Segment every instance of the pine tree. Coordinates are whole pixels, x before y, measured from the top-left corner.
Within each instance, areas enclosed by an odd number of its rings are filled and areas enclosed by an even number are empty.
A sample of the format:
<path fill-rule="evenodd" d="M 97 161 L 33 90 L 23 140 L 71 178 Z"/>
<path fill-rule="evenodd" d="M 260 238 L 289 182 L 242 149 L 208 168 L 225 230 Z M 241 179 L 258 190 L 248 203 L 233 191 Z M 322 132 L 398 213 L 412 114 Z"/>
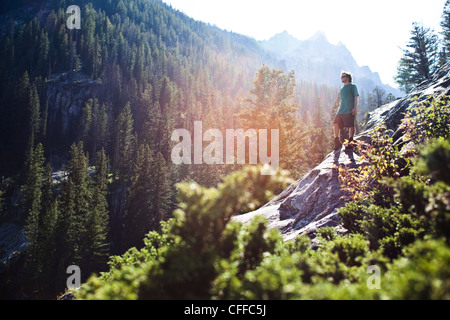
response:
<path fill-rule="evenodd" d="M 445 61 L 449 61 L 450 55 L 450 0 L 447 0 L 444 7 L 444 11 L 442 17 L 441 23 L 443 39 L 443 57 Z"/>
<path fill-rule="evenodd" d="M 43 289 L 47 289 L 52 294 L 58 290 L 60 290 L 61 284 L 54 280 L 59 279 L 58 274 L 58 264 L 59 260 L 56 254 L 57 242 L 57 232 L 58 220 L 60 215 L 58 199 L 55 199 L 51 204 L 50 208 L 45 213 L 43 219 L 43 223 L 41 228 L 43 236 L 42 239 L 42 250 L 41 254 L 42 264 L 44 267 L 40 276 Z M 59 276 L 63 277 L 67 274 L 64 273 Z"/>
<path fill-rule="evenodd" d="M 70 72 L 75 72 L 80 71 L 81 67 L 81 61 L 79 56 L 77 53 L 77 48 L 76 50 L 77 44 L 75 40 L 74 41 L 70 40 L 69 45 L 69 68 Z"/>
<path fill-rule="evenodd" d="M 107 139 L 108 121 L 108 116 L 105 104 L 99 105 L 97 102 L 93 111 L 92 139 L 91 140 L 91 150 L 92 154 L 96 154 L 97 150 L 106 148 Z"/>
<path fill-rule="evenodd" d="M 154 148 L 163 155 L 165 159 L 170 159 L 170 136 L 172 132 L 172 121 L 173 114 L 175 109 L 174 100 L 176 93 L 176 87 L 170 80 L 166 75 L 161 82 L 161 88 L 159 94 L 159 102 L 160 114 L 162 117 L 161 121 L 158 126 L 158 132 L 155 137 L 157 142 L 157 148 Z M 215 110 L 215 111 L 217 115 L 217 110 Z"/>
<path fill-rule="evenodd" d="M 27 162 L 27 171 L 25 184 L 22 189 L 24 195 L 22 204 L 26 214 L 25 234 L 27 242 L 27 262 L 28 268 L 35 268 L 34 276 L 38 275 L 41 266 L 38 263 L 40 251 L 39 242 L 39 237 L 42 202 L 42 183 L 44 159 L 42 144 L 39 143 L 35 149 L 31 149 L 29 155 Z"/>
<path fill-rule="evenodd" d="M 25 71 L 19 80 L 17 87 L 17 92 L 16 99 L 18 100 L 16 104 L 17 104 L 17 108 L 18 107 L 24 108 L 29 105 L 29 101 L 30 93 L 29 94 L 30 86 L 30 80 L 29 75 L 27 71 Z"/>
<path fill-rule="evenodd" d="M 97 160 L 96 162 L 92 195 L 91 206 L 87 222 L 87 237 L 88 241 L 87 246 L 87 252 L 85 259 L 87 266 L 87 272 L 95 271 L 105 263 L 108 256 L 109 249 L 107 241 L 109 217 L 107 198 L 109 171 L 109 165 L 107 156 L 103 148 L 96 156 Z"/>
<path fill-rule="evenodd" d="M 42 137 L 44 137 L 45 138 L 47 134 L 47 130 L 48 114 L 48 101 L 46 101 L 42 116 L 41 133 Z"/>
<path fill-rule="evenodd" d="M 52 168 L 50 164 L 51 163 L 47 163 L 44 174 L 43 178 L 42 193 L 42 211 L 41 216 L 43 217 L 42 220 L 43 229 L 47 231 L 43 233 L 45 234 L 45 238 L 49 238 L 53 237 L 47 233 L 52 233 L 55 226 L 56 221 L 56 217 L 53 217 L 53 213 L 51 213 L 54 209 L 54 204 L 55 202 L 53 189 L 54 189 L 53 179 L 52 174 Z"/>
<path fill-rule="evenodd" d="M 105 104 L 100 105 L 97 98 L 91 99 L 90 98 L 85 104 L 82 110 L 82 115 L 80 119 L 80 128 L 81 128 L 79 137 L 85 144 L 85 146 L 89 153 L 95 156 L 100 149 L 105 148 L 107 140 L 108 120 L 108 116 Z"/>
<path fill-rule="evenodd" d="M 22 202 L 24 206 L 26 213 L 27 218 L 29 214 L 33 209 L 40 208 L 41 194 L 40 190 L 42 183 L 43 165 L 44 161 L 43 148 L 42 144 L 39 143 L 35 148 L 30 149 L 26 163 L 26 178 L 25 185 L 21 188 L 24 195 Z"/>
<path fill-rule="evenodd" d="M 151 229 L 156 230 L 160 230 L 160 222 L 166 218 L 166 216 L 169 212 L 170 204 L 170 200 L 172 195 L 169 176 L 169 170 L 165 159 L 161 152 L 157 152 L 154 158 L 153 165 L 153 185 L 154 189 L 152 192 L 154 199 L 155 206 L 154 207 L 154 214 L 151 223 Z"/>
<path fill-rule="evenodd" d="M 153 90 L 153 98 L 149 97 L 150 93 L 148 88 L 144 94 L 144 108 L 146 108 L 146 112 L 144 112 L 145 119 L 140 138 L 141 138 L 140 142 L 149 144 L 152 150 L 161 152 L 166 159 L 170 159 L 170 134 L 172 133 L 173 121 L 173 115 L 175 107 L 174 99 L 176 92 L 174 84 L 166 77 L 164 77 Z M 152 103 L 151 100 L 157 100 Z"/>
<path fill-rule="evenodd" d="M 385 104 L 387 100 L 386 94 L 385 90 L 378 86 L 376 86 L 371 93 L 368 94 L 368 103 L 369 111 L 372 111 L 377 108 Z"/>
<path fill-rule="evenodd" d="M 131 110 L 130 103 L 127 104 L 120 114 L 116 121 L 116 125 L 115 129 L 116 133 L 114 159 L 114 167 L 119 170 L 122 179 L 126 179 L 128 175 L 130 167 L 130 163 L 132 151 L 132 141 L 133 137 L 132 133 L 133 129 L 133 119 Z"/>
<path fill-rule="evenodd" d="M 56 272 L 57 272 L 56 266 L 57 260 L 55 255 L 56 241 L 56 228 L 59 214 L 58 201 L 54 199 L 52 169 L 50 164 L 48 163 L 45 169 L 45 172 L 43 177 L 42 194 L 42 201 L 41 216 L 39 241 L 41 250 L 40 255 L 40 262 L 44 267 L 40 276 L 42 289 L 47 289 L 53 292 L 56 288 L 53 280 Z"/>
<path fill-rule="evenodd" d="M 39 94 L 38 96 L 37 88 L 35 82 L 31 87 L 29 101 L 29 106 L 28 111 L 29 115 L 30 137 L 30 145 L 33 146 L 35 137 L 38 137 L 41 131 L 40 104 Z"/>
<path fill-rule="evenodd" d="M 131 180 L 131 184 L 129 192 L 129 205 L 125 216 L 124 239 L 125 249 L 135 246 L 141 247 L 143 238 L 150 228 L 150 219 L 152 208 L 154 205 L 151 193 L 152 191 L 152 186 L 150 180 L 152 173 L 152 161 L 153 155 L 148 145 L 141 145 L 137 153 L 136 161 L 134 165 Z"/>
<path fill-rule="evenodd" d="M 158 230 L 160 221 L 164 218 L 170 205 L 171 194 L 169 181 L 168 170 L 165 160 L 161 153 L 151 151 L 149 145 L 141 145 L 137 153 L 136 161 L 133 168 L 131 180 L 131 185 L 129 189 L 129 204 L 125 219 L 124 237 L 126 249 L 133 246 L 142 247 L 144 237 L 150 230 Z"/>
<path fill-rule="evenodd" d="M 51 209 L 53 205 L 54 201 L 53 185 L 52 168 L 50 163 L 47 163 L 43 176 L 42 187 L 42 200 L 41 217 L 45 217 Z M 43 223 L 43 221 L 40 222 Z"/>
<path fill-rule="evenodd" d="M 290 170 L 297 171 L 298 165 L 303 158 L 300 141 L 305 140 L 305 133 L 302 129 L 301 120 L 299 116 L 300 106 L 295 100 L 294 89 L 296 85 L 294 73 L 284 74 L 283 70 L 273 70 L 264 65 L 257 73 L 253 88 L 250 92 L 251 96 L 246 101 L 248 107 L 239 113 L 239 119 L 245 130 L 250 129 L 260 130 L 261 129 L 267 129 L 269 133 L 271 129 L 279 129 L 279 155 L 281 165 Z M 268 138 L 268 146 L 271 146 L 271 138 Z"/>
<path fill-rule="evenodd" d="M 402 90 L 408 93 L 412 90 L 414 86 L 425 80 L 429 80 L 431 76 L 438 66 L 437 52 L 437 35 L 428 28 L 424 28 L 420 23 L 413 23 L 413 29 L 410 31 L 412 36 L 407 46 L 410 49 L 403 49 L 404 53 L 399 63 L 397 70 L 397 75 L 395 79 Z"/>
<path fill-rule="evenodd" d="M 66 267 L 80 261 L 86 256 L 87 249 L 87 241 L 86 237 L 91 199 L 91 192 L 90 187 L 91 181 L 88 170 L 88 166 L 89 160 L 83 149 L 83 142 L 80 141 L 77 145 L 73 144 L 70 152 L 71 158 L 67 166 L 67 181 L 64 183 L 60 197 L 61 210 L 60 219 L 58 219 L 58 237 L 59 251 L 57 255 L 61 258 L 60 270 L 61 274 Z"/>
<path fill-rule="evenodd" d="M 90 140 L 90 136 L 89 134 L 91 130 L 92 121 L 93 115 L 92 116 L 94 104 L 98 103 L 98 99 L 89 99 L 85 104 L 85 105 L 82 110 L 81 121 L 81 131 L 80 129 L 81 136 L 81 140 L 86 141 Z"/>
<path fill-rule="evenodd" d="M 48 72 L 49 68 L 48 63 L 49 65 L 49 55 L 50 45 L 49 41 L 48 34 L 45 30 L 46 29 L 42 29 L 40 36 L 39 43 L 39 48 L 38 59 L 37 70 L 39 73 L 48 77 L 49 76 Z"/>

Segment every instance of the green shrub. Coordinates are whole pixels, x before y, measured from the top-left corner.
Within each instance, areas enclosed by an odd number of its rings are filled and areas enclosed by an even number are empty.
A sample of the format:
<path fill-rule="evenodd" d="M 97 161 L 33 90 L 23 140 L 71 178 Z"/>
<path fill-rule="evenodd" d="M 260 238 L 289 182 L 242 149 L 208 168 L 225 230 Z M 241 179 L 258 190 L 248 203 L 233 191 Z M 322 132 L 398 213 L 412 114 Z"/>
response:
<path fill-rule="evenodd" d="M 441 139 L 442 140 L 433 140 L 428 144 L 422 147 L 420 150 L 421 157 L 417 159 L 416 163 L 419 173 L 425 175 L 430 176 L 430 178 L 436 181 L 441 181 L 450 186 L 450 141 Z"/>
<path fill-rule="evenodd" d="M 450 139 L 450 99 L 446 96 L 444 97 L 434 97 L 428 100 L 420 101 L 417 98 L 412 101 L 413 102 L 402 121 L 401 129 L 405 130 L 405 140 L 410 139 L 417 145 L 425 143 L 431 139 Z"/>
<path fill-rule="evenodd" d="M 350 233 L 361 233 L 364 231 L 361 227 L 360 223 L 364 218 L 366 209 L 368 204 L 366 200 L 359 200 L 357 201 L 349 202 L 343 207 L 338 210 L 338 215 L 344 228 Z"/>
<path fill-rule="evenodd" d="M 396 300 L 400 299 L 435 300 L 446 300 L 450 299 L 450 248 L 441 240 L 419 241 L 407 248 L 405 256 L 395 261 L 390 270 L 382 280 L 382 284 L 383 290 L 388 297 Z"/>
<path fill-rule="evenodd" d="M 368 244 L 362 235 L 353 235 L 348 237 L 339 237 L 332 242 L 331 251 L 333 253 L 337 253 L 339 260 L 343 263 L 348 266 L 361 266 L 361 260 L 365 255 L 368 251 Z"/>

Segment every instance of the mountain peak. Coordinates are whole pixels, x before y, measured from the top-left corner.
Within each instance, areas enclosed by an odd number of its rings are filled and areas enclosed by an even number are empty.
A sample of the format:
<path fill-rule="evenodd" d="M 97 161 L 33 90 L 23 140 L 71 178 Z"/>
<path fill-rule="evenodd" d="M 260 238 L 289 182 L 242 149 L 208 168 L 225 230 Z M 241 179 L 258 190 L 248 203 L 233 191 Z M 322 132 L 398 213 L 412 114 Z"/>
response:
<path fill-rule="evenodd" d="M 282 41 L 283 42 L 289 42 L 300 41 L 290 34 L 289 33 L 289 32 L 285 30 L 277 34 L 276 34 L 271 38 L 267 41 L 274 42 L 274 41 L 278 42 Z"/>
<path fill-rule="evenodd" d="M 273 52 L 279 53 L 284 52 L 284 53 L 289 52 L 294 50 L 301 45 L 301 41 L 297 39 L 286 31 L 277 34 L 268 40 L 260 42 L 260 43 L 264 49 Z"/>
<path fill-rule="evenodd" d="M 319 30 L 320 31 L 318 31 L 308 40 L 313 41 L 323 41 L 328 42 L 328 40 L 324 32 Z"/>
<path fill-rule="evenodd" d="M 262 48 L 267 51 L 276 56 L 279 60 L 283 60 L 283 68 L 294 70 L 299 80 L 314 82 L 318 84 L 336 87 L 341 85 L 339 80 L 335 75 L 340 73 L 342 69 L 352 71 L 360 86 L 362 91 L 367 92 L 371 92 L 376 86 L 384 88 L 387 93 L 391 93 L 395 96 L 400 96 L 403 94 L 396 89 L 382 83 L 379 74 L 372 72 L 368 66 L 360 67 L 347 47 L 341 41 L 337 45 L 330 42 L 324 32 L 320 30 L 307 40 L 299 40 L 286 31 L 277 34 L 270 39 L 259 43 Z"/>

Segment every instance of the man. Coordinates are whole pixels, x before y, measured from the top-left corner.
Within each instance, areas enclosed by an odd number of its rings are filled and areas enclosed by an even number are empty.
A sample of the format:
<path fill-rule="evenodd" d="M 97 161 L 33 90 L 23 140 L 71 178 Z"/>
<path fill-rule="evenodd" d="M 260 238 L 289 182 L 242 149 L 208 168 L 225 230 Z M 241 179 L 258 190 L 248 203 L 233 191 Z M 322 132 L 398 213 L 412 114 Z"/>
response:
<path fill-rule="evenodd" d="M 350 128 L 349 137 L 349 146 L 351 146 L 353 142 L 353 138 L 355 133 L 355 120 L 357 112 L 358 102 L 359 93 L 358 92 L 357 86 L 352 83 L 353 82 L 352 73 L 342 71 L 341 75 L 341 79 L 344 86 L 340 89 L 341 104 L 334 122 L 334 132 L 335 140 L 334 142 L 336 151 L 340 149 L 343 143 L 340 140 L 340 131 L 344 128 Z"/>

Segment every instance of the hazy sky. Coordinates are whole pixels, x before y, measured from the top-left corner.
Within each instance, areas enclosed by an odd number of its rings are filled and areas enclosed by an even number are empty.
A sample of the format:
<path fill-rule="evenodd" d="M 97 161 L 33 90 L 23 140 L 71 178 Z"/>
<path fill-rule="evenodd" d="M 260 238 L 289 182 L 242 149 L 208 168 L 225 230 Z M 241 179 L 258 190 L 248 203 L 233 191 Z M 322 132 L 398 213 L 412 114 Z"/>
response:
<path fill-rule="evenodd" d="M 378 72 L 383 82 L 394 85 L 394 77 L 397 65 L 402 53 L 401 48 L 405 48 L 409 40 L 413 22 L 420 22 L 426 27 L 433 29 L 437 32 L 441 31 L 440 25 L 441 17 L 446 0 L 307 0 L 162 0 L 195 19 L 210 23 L 220 28 L 253 37 L 258 40 L 265 40 L 285 30 L 298 39 L 303 40 L 308 38 L 318 31 L 323 31 L 330 42 L 336 44 L 341 41 L 351 52 L 360 66 L 368 65 L 374 71 Z"/>

